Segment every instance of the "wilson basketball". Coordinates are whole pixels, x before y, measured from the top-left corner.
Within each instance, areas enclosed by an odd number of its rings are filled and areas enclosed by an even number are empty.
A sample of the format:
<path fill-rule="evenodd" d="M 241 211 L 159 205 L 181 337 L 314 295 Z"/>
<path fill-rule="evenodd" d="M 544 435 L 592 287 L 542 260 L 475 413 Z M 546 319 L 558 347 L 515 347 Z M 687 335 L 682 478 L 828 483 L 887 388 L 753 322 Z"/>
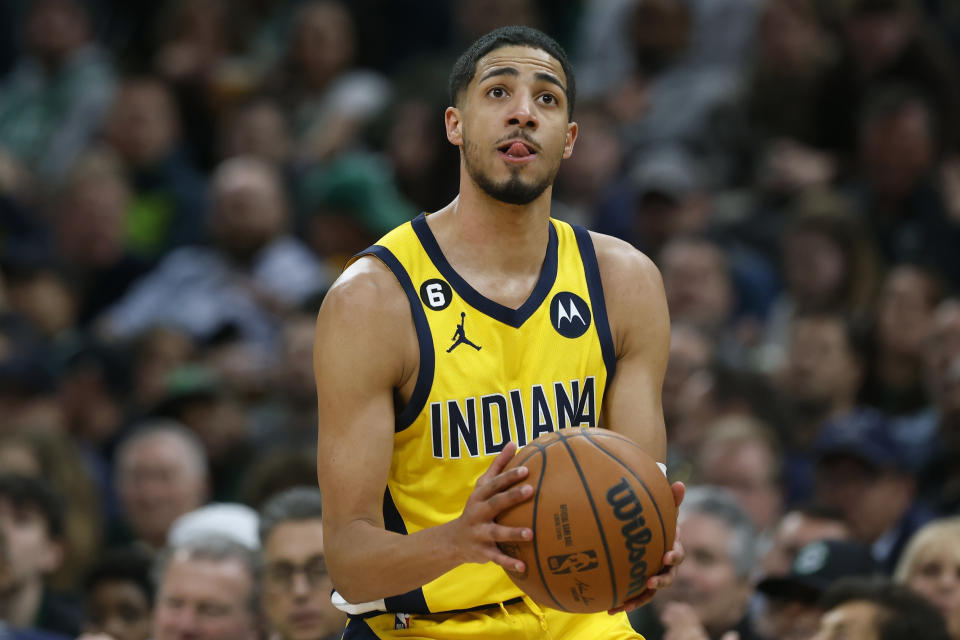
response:
<path fill-rule="evenodd" d="M 647 579 L 661 569 L 663 554 L 673 546 L 677 514 L 670 486 L 654 459 L 629 438 L 601 428 L 568 428 L 539 437 L 521 449 L 505 469 L 523 465 L 530 469 L 527 481 L 535 490 L 530 500 L 502 512 L 496 521 L 507 526 L 532 528 L 534 538 L 529 542 L 500 544 L 502 551 L 525 562 L 525 572 L 507 572 L 516 585 L 538 603 L 551 608 L 580 613 L 606 611 L 643 592 Z"/>

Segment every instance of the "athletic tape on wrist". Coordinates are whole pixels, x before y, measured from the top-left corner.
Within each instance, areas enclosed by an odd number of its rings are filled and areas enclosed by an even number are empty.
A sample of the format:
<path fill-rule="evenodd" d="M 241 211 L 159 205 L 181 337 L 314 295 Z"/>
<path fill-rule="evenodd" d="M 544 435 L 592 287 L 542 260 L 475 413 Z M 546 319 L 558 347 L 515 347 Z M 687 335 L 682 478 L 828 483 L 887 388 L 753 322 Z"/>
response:
<path fill-rule="evenodd" d="M 666 464 L 660 462 L 656 462 L 657 465 L 663 473 L 666 478 L 667 476 L 667 468 Z"/>

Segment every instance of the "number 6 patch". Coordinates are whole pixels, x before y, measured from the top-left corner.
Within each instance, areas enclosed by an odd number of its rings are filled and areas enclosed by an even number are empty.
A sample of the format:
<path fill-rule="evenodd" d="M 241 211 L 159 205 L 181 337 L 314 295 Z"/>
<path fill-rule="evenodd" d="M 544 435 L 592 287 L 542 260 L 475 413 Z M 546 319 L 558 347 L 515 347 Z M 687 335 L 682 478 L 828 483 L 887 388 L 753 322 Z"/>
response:
<path fill-rule="evenodd" d="M 433 310 L 441 310 L 449 306 L 452 300 L 452 290 L 448 283 L 440 279 L 429 279 L 422 283 L 419 290 L 420 298 L 427 307 Z"/>

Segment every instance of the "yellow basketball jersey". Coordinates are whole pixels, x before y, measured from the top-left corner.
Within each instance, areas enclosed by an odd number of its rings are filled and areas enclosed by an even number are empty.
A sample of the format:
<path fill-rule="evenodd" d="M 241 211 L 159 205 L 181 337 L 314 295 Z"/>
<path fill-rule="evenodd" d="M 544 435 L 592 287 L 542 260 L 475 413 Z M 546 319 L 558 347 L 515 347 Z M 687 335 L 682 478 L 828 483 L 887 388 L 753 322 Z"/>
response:
<path fill-rule="evenodd" d="M 539 279 L 526 303 L 513 310 L 483 297 L 455 272 L 445 258 L 423 215 L 401 226 L 359 255 L 374 255 L 393 271 L 409 298 L 420 349 L 420 368 L 412 396 L 406 406 L 397 408 L 393 456 L 384 501 L 384 521 L 389 530 L 407 534 L 458 518 L 477 480 L 510 439 L 522 446 L 541 434 L 572 426 L 597 427 L 606 382 L 614 374 L 615 358 L 594 248 L 587 230 L 551 219 L 548 248 Z M 479 607 L 520 597 L 521 593 L 498 565 L 491 563 L 462 565 L 409 593 L 385 599 L 388 611 L 411 613 L 447 612 Z"/>

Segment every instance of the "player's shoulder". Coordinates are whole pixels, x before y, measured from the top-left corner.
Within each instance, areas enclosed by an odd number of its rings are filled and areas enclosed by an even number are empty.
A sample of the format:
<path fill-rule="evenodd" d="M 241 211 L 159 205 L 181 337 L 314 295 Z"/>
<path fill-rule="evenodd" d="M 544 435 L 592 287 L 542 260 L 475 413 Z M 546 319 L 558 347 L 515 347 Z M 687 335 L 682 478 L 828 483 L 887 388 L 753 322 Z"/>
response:
<path fill-rule="evenodd" d="M 608 280 L 615 282 L 625 279 L 640 279 L 640 283 L 660 283 L 660 272 L 654 262 L 645 254 L 626 241 L 606 234 L 590 231 L 589 234 L 592 241 L 597 258 L 598 265 L 605 287 Z"/>
<path fill-rule="evenodd" d="M 393 317 L 397 314 L 402 315 L 409 315 L 409 306 L 402 288 L 396 277 L 389 267 L 372 255 L 364 255 L 353 261 L 332 284 L 325 296 L 321 310 L 321 315 L 343 315 L 348 317 L 356 317 L 361 314 L 376 314 L 380 316 Z"/>
<path fill-rule="evenodd" d="M 606 307 L 617 350 L 618 358 L 633 350 L 636 345 L 669 343 L 669 319 L 663 282 L 659 269 L 649 257 L 625 241 L 603 234 L 591 232 L 600 273 Z"/>

